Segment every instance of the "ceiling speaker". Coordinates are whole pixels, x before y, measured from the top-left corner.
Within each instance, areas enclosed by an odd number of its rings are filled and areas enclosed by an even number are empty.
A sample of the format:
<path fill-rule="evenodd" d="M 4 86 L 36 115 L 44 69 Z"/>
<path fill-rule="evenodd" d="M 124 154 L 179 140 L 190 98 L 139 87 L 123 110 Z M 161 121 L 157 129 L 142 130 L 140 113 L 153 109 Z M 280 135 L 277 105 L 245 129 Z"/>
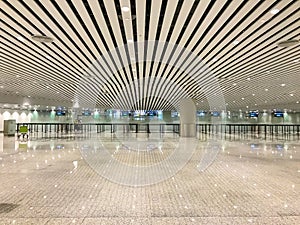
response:
<path fill-rule="evenodd" d="M 289 47 L 295 45 L 299 43 L 299 40 L 293 39 L 292 40 L 288 40 L 280 42 L 277 44 L 279 47 Z"/>

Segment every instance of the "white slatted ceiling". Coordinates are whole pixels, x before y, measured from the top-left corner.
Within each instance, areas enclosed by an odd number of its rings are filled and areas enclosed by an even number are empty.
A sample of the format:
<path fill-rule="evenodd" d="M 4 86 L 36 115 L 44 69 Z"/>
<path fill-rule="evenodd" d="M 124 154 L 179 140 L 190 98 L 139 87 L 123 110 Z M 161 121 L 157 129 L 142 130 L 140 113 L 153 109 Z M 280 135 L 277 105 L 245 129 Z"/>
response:
<path fill-rule="evenodd" d="M 109 107 L 115 105 L 121 108 L 142 107 L 150 109 L 158 108 L 170 110 L 170 106 L 164 99 L 172 100 L 175 106 L 183 95 L 175 89 L 175 85 L 182 87 L 199 101 L 198 107 L 209 108 L 198 83 L 212 84 L 211 71 L 218 77 L 229 109 L 248 108 L 266 109 L 273 102 L 278 107 L 286 107 L 300 111 L 300 104 L 296 104 L 300 97 L 299 68 L 299 45 L 284 49 L 276 48 L 276 44 L 280 39 L 299 38 L 299 5 L 298 1 L 283 0 L 273 7 L 282 10 L 278 15 L 272 15 L 269 11 L 261 16 L 262 12 L 270 7 L 276 1 L 265 1 L 235 29 L 230 31 L 238 22 L 260 2 L 248 1 L 226 26 L 214 37 L 224 23 L 243 2 L 239 1 L 232 1 L 225 10 L 221 11 L 227 0 L 215 1 L 207 16 L 202 14 L 212 2 L 208 0 L 200 1 L 179 43 L 180 48 L 186 45 L 189 50 L 194 49 L 194 54 L 198 53 L 211 68 L 199 75 L 199 67 L 193 68 L 196 64 L 190 59 L 178 69 L 164 64 L 159 67 L 157 61 L 161 60 L 162 52 L 159 48 L 155 54 L 149 44 L 147 51 L 149 58 L 156 57 L 150 74 L 151 63 L 138 62 L 138 71 L 134 60 L 131 59 L 137 50 L 140 59 L 144 57 L 144 47 L 135 48 L 134 44 L 128 43 L 128 50 L 121 51 L 121 57 L 115 55 L 112 60 L 107 54 L 106 45 L 112 52 L 115 47 L 113 41 L 114 37 L 118 47 L 124 46 L 121 26 L 125 32 L 125 42 L 136 37 L 139 42 L 145 41 L 145 18 L 147 1 L 136 1 L 136 15 L 120 10 L 123 20 L 119 16 L 115 7 L 130 6 L 130 0 L 118 1 L 103 0 L 112 31 L 110 32 L 100 6 L 101 1 L 86 0 L 78 1 L 56 1 L 57 6 L 62 10 L 76 31 L 71 28 L 51 1 L 26 1 L 22 2 L 2 0 L 0 4 L 2 10 L 8 14 L 0 17 L 7 24 L 2 24 L 0 48 L 1 68 L 0 94 L 20 92 L 18 96 L 32 96 L 32 102 L 39 103 L 56 100 L 69 106 L 81 90 L 82 101 L 96 107 Z M 173 28 L 170 27 L 179 2 L 168 2 L 162 25 L 158 31 L 158 24 L 163 1 L 151 0 L 151 9 L 148 40 L 155 40 L 156 34 L 160 32 L 159 42 L 165 42 L 170 29 L 174 29 L 170 38 L 170 43 L 175 44 L 195 2 L 184 0 Z M 54 38 L 54 44 L 42 44 L 32 40 L 30 35 L 42 33 Z M 172 51 L 170 44 L 162 60 L 176 61 L 179 51 Z M 84 4 L 89 6 L 104 38 L 103 42 Z M 57 26 L 39 5 L 43 5 L 61 27 Z M 199 21 L 202 16 L 206 17 L 191 39 L 190 37 Z M 127 81 L 134 82 L 138 75 L 147 79 L 138 81 L 130 88 Z M 142 99 L 148 92 L 162 99 Z M 80 22 L 79 16 L 91 35 L 88 35 Z M 24 26 L 29 33 L 12 20 L 9 16 Z M 156 73 L 165 82 L 161 82 L 153 77 Z M 17 39 L 20 34 L 26 38 L 24 42 Z M 74 6 L 79 15 L 75 15 L 70 5 Z M 246 30 L 245 28 L 260 16 L 260 18 Z M 32 14 L 24 5 L 30 7 L 36 15 Z M 184 73 L 183 68 L 191 71 L 190 75 Z M 18 82 L 19 78 L 26 80 L 22 85 Z M 195 81 L 189 76 L 198 74 Z M 105 61 L 94 61 L 105 56 Z M 203 35 L 203 38 L 197 47 L 195 45 Z M 134 34 L 133 24 L 136 24 L 136 34 Z M 283 10 L 288 4 L 292 4 L 284 12 Z M 28 19 L 28 22 L 21 17 L 19 13 Z M 235 40 L 240 42 L 236 45 L 232 45 Z M 281 87 L 281 83 L 286 83 L 286 87 Z M 214 20 L 220 11 L 220 17 Z M 46 23 L 46 27 L 37 17 Z M 11 10 L 10 5 L 18 11 Z M 293 12 L 298 12 L 288 18 Z M 186 67 L 192 61 L 192 66 Z M 241 96 L 246 98 L 241 102 Z M 220 59 L 214 61 L 215 56 Z M 143 100 L 137 104 L 139 98 Z M 295 94 L 292 98 L 289 93 Z M 293 21 L 297 22 L 290 26 Z M 282 31 L 276 34 L 283 27 Z"/>

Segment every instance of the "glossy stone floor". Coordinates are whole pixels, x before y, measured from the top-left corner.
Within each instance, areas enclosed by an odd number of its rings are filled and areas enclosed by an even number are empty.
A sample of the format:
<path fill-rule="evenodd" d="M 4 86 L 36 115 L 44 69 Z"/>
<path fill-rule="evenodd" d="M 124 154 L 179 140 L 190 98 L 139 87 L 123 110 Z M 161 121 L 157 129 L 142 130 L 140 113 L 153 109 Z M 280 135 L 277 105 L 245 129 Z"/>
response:
<path fill-rule="evenodd" d="M 176 224 L 267 224 L 300 224 L 300 140 L 298 135 L 285 135 L 261 137 L 247 134 L 233 136 L 229 135 L 218 136 L 199 134 L 197 140 L 181 139 L 175 134 L 112 134 L 108 133 L 68 134 L 36 134 L 30 134 L 29 140 L 19 140 L 15 137 L 4 137 L 0 133 L 0 224 L 139 224 L 143 225 Z"/>

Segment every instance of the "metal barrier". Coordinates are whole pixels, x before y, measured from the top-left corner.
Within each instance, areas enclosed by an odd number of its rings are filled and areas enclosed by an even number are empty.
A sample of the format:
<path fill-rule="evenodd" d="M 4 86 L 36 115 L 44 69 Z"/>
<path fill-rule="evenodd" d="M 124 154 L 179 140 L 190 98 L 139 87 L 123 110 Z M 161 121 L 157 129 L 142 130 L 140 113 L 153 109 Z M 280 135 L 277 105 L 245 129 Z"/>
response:
<path fill-rule="evenodd" d="M 300 124 L 197 124 L 197 132 L 204 133 L 219 133 L 236 134 L 243 133 L 264 134 L 264 135 L 271 134 L 269 135 L 278 134 L 298 134 L 299 136 L 300 130 Z"/>
<path fill-rule="evenodd" d="M 21 126 L 27 126 L 30 133 L 39 132 L 46 133 L 50 133 L 54 132 L 59 133 L 79 132 L 81 133 L 94 131 L 98 133 L 109 131 L 113 133 L 120 130 L 125 133 L 129 132 L 140 133 L 151 133 L 155 132 L 162 133 L 168 132 L 179 133 L 180 129 L 180 125 L 178 124 L 166 123 L 168 124 L 158 124 L 160 123 L 154 124 L 130 123 L 126 124 L 122 123 L 84 123 L 80 124 L 66 123 L 17 123 L 17 131 L 18 133 Z"/>
<path fill-rule="evenodd" d="M 30 133 L 36 132 L 40 132 L 44 133 L 53 132 L 59 133 L 80 132 L 82 133 L 94 131 L 98 133 L 108 131 L 112 133 L 119 131 L 126 133 L 130 132 L 137 133 L 151 133 L 155 132 L 162 133 L 170 132 L 175 133 L 180 133 L 180 124 L 176 124 L 170 123 L 163 124 L 157 123 L 158 124 L 129 123 L 126 124 L 122 123 L 86 123 L 82 124 L 66 123 L 17 123 L 17 131 L 18 133 L 21 126 L 27 126 Z M 198 133 L 211 134 L 217 134 L 219 133 L 230 134 L 249 133 L 266 135 L 269 134 L 273 135 L 280 134 L 300 134 L 300 124 L 197 124 L 196 127 Z"/>

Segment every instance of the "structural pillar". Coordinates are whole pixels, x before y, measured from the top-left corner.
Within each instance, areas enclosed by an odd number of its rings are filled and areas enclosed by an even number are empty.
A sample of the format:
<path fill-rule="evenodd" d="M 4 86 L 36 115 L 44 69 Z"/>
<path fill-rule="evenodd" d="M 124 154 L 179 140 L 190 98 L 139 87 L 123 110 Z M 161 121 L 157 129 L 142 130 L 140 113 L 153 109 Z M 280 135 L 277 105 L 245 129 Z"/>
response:
<path fill-rule="evenodd" d="M 196 137 L 196 108 L 195 104 L 193 100 L 189 98 L 185 98 L 187 99 L 182 99 L 180 102 L 180 136 L 183 137 Z"/>

